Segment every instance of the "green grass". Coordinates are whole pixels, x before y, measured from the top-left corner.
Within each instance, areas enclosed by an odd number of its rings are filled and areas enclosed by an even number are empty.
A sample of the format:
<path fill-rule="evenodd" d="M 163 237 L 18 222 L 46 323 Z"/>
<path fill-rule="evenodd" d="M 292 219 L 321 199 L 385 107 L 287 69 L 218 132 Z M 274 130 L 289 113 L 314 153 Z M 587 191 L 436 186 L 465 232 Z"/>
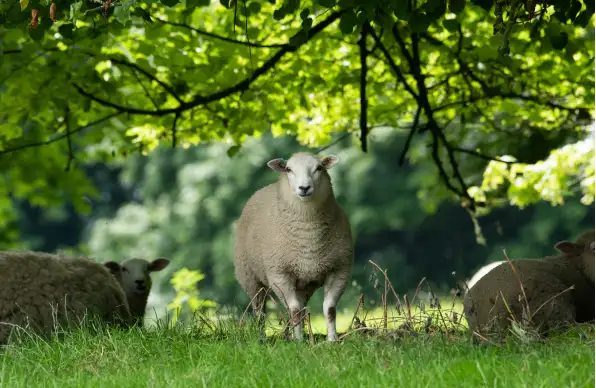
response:
<path fill-rule="evenodd" d="M 445 336 L 439 332 L 389 339 L 351 334 L 342 344 L 316 343 L 296 343 L 279 339 L 260 344 L 253 330 L 221 326 L 213 330 L 150 329 L 144 332 L 137 330 L 123 332 L 115 330 L 95 335 L 80 330 L 59 340 L 28 340 L 23 343 L 11 345 L 2 352 L 1 387 L 186 387 L 195 386 L 218 387 L 432 387 L 593 387 L 595 362 L 593 325 L 582 326 L 544 342 L 535 342 L 529 345 L 514 341 L 500 347 L 473 345 L 467 335 Z"/>

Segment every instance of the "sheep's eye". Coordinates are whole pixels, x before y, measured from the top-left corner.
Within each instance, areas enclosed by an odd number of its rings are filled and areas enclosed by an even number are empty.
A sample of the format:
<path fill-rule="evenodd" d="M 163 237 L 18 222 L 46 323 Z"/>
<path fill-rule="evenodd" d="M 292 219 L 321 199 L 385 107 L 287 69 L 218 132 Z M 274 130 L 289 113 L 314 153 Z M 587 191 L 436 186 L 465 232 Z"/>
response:
<path fill-rule="evenodd" d="M 286 167 L 286 172 L 289 173 L 293 171 L 288 167 Z"/>
<path fill-rule="evenodd" d="M 122 272 L 128 272 L 128 270 L 124 267 L 122 267 Z"/>

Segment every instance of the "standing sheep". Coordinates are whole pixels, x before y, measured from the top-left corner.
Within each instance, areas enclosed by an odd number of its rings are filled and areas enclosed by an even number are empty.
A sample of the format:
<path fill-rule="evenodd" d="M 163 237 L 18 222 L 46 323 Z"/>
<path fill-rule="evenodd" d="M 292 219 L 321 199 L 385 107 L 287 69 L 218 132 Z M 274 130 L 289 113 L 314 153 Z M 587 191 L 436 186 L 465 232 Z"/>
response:
<path fill-rule="evenodd" d="M 266 164 L 272 169 L 280 173 L 278 180 L 254 193 L 245 205 L 237 224 L 235 246 L 235 275 L 241 286 L 252 300 L 253 311 L 259 316 L 259 327 L 263 330 L 265 307 L 265 289 L 270 287 L 288 307 L 292 318 L 291 323 L 294 327 L 294 337 L 300 341 L 303 337 L 305 306 L 317 288 L 323 287 L 324 293 L 323 312 L 327 321 L 328 341 L 338 340 L 336 329 L 336 306 L 348 283 L 354 258 L 354 246 L 349 221 L 344 211 L 335 199 L 330 177 L 327 171 L 339 161 L 338 156 L 330 155 L 320 159 L 309 153 L 300 152 L 292 155 L 288 161 L 280 158 L 271 160 Z"/>
<path fill-rule="evenodd" d="M 116 277 L 119 278 L 125 293 L 132 315 L 134 323 L 139 327 L 143 327 L 143 319 L 145 314 L 147 302 L 152 285 L 152 281 L 150 273 L 160 271 L 168 266 L 169 260 L 162 258 L 158 258 L 150 262 L 146 260 L 138 258 L 131 258 L 119 264 L 113 261 L 106 262 L 104 265 L 108 266 Z"/>
<path fill-rule="evenodd" d="M 72 323 L 76 324 L 87 316 L 94 316 L 106 323 L 127 326 L 132 325 L 132 319 L 124 291 L 112 274 L 114 270 L 109 264 L 105 266 L 84 258 L 79 258 L 32 251 L 0 251 L 0 343 L 5 344 L 14 328 L 19 327 L 43 335 L 50 334 L 56 325 L 67 327 Z"/>
<path fill-rule="evenodd" d="M 588 322 L 595 318 L 595 292 L 594 279 L 595 275 L 594 236 L 590 239 L 585 232 L 576 242 L 564 241 L 559 242 L 554 246 L 562 254 L 536 259 L 516 260 L 511 262 L 515 268 L 515 274 L 510 263 L 504 263 L 493 269 L 475 284 L 464 297 L 464 311 L 470 329 L 477 332 L 502 331 L 507 327 L 512 316 L 518 321 L 532 321 L 543 333 L 560 325 L 574 322 Z M 523 284 L 523 292 L 519 284 Z"/>

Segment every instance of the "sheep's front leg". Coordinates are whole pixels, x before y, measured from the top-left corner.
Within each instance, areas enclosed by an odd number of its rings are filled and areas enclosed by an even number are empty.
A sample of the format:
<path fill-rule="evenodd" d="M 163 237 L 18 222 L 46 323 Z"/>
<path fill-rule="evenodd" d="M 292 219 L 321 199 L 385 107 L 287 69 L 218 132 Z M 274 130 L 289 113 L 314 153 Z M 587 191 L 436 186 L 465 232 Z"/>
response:
<path fill-rule="evenodd" d="M 304 294 L 296 290 L 295 286 L 296 282 L 292 280 L 283 279 L 285 280 L 279 280 L 273 283 L 274 284 L 273 288 L 279 299 L 286 304 L 290 315 L 290 323 L 294 329 L 294 339 L 301 341 L 303 338 L 306 299 Z"/>
<path fill-rule="evenodd" d="M 336 329 L 336 307 L 339 300 L 346 288 L 349 280 L 349 274 L 341 272 L 336 272 L 331 274 L 325 279 L 324 286 L 324 293 L 323 312 L 326 319 L 328 335 L 327 333 L 328 341 L 337 341 L 338 337 Z"/>

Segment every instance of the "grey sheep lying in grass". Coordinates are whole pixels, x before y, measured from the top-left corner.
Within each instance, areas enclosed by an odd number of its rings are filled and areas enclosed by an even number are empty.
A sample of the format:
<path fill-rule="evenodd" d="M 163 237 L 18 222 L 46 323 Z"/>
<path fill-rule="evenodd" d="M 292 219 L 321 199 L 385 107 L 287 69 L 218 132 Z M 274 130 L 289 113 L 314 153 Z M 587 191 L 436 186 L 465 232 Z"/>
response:
<path fill-rule="evenodd" d="M 589 322 L 595 319 L 595 290 L 594 281 L 595 273 L 594 230 L 583 233 L 575 242 L 567 241 L 558 242 L 554 247 L 561 253 L 556 256 L 550 256 L 539 259 L 528 259 L 502 263 L 481 278 L 464 296 L 464 312 L 470 329 L 478 333 L 502 333 L 509 326 L 512 319 L 525 325 L 532 323 L 540 334 L 545 334 L 549 331 L 574 322 Z M 515 266 L 515 273 L 511 265 Z"/>
<path fill-rule="evenodd" d="M 135 325 L 142 327 L 148 299 L 152 284 L 151 273 L 160 271 L 168 266 L 169 260 L 162 258 L 158 258 L 150 262 L 146 260 L 138 258 L 131 258 L 120 263 L 109 261 L 104 263 L 119 280 L 124 290 Z"/>
<path fill-rule="evenodd" d="M 86 258 L 70 257 L 63 255 L 29 251 L 2 251 L 0 255 L 0 343 L 6 344 L 14 329 L 18 327 L 43 336 L 50 334 L 56 329 L 77 325 L 85 318 L 99 318 L 101 322 L 125 327 L 132 325 L 132 318 L 124 291 L 118 281 L 107 267 Z"/>
<path fill-rule="evenodd" d="M 331 155 L 319 159 L 312 154 L 300 152 L 291 156 L 289 160 L 275 159 L 268 162 L 269 167 L 279 173 L 279 180 L 255 192 L 245 205 L 236 227 L 235 254 L 235 275 L 241 286 L 252 300 L 253 311 L 259 316 L 259 328 L 263 331 L 266 291 L 269 287 L 289 309 L 295 339 L 303 339 L 305 306 L 317 288 L 323 287 L 324 293 L 323 312 L 327 321 L 328 341 L 338 340 L 336 329 L 336 306 L 348 283 L 354 258 L 354 247 L 349 220 L 335 198 L 328 170 L 338 162 L 338 156 Z"/>

